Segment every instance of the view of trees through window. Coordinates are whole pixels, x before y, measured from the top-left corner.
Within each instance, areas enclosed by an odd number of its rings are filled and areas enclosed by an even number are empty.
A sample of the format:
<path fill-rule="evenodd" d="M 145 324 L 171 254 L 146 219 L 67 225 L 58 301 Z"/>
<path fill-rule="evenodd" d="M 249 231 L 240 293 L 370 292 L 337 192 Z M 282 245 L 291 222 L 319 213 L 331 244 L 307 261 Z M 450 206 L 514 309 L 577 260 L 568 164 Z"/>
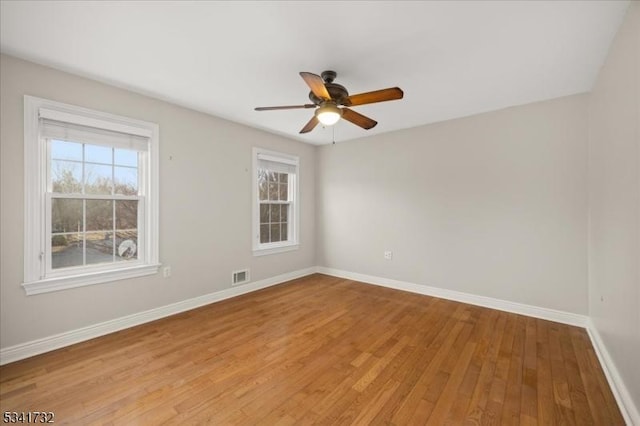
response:
<path fill-rule="evenodd" d="M 288 234 L 290 211 L 289 188 L 289 177 L 287 173 L 280 173 L 271 171 L 267 169 L 258 169 L 258 186 L 260 210 L 260 243 L 268 243 L 284 241 L 288 241 Z"/>
<path fill-rule="evenodd" d="M 138 218 L 138 151 L 66 141 L 51 140 L 49 169 L 51 204 L 51 269 L 131 260 L 137 258 Z"/>

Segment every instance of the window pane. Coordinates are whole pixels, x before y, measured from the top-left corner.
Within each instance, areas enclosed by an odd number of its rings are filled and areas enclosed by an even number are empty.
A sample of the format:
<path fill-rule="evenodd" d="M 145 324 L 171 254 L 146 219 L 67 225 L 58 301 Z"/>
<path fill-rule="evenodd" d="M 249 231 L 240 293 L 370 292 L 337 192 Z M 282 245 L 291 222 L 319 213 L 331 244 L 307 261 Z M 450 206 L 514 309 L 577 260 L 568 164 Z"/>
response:
<path fill-rule="evenodd" d="M 270 227 L 271 238 L 271 242 L 275 242 L 280 241 L 280 225 L 278 224 L 271 224 Z"/>
<path fill-rule="evenodd" d="M 51 165 L 51 173 L 52 191 L 58 193 L 82 193 L 82 163 L 69 161 L 57 160 L 52 160 Z"/>
<path fill-rule="evenodd" d="M 51 155 L 52 159 L 73 160 L 82 161 L 82 144 L 78 143 L 55 140 L 51 140 Z"/>
<path fill-rule="evenodd" d="M 271 171 L 267 171 L 268 181 L 271 182 L 277 182 L 277 173 Z"/>
<path fill-rule="evenodd" d="M 280 222 L 280 205 L 278 204 L 271 204 L 270 207 L 270 218 L 272 223 Z"/>
<path fill-rule="evenodd" d="M 93 145 L 85 144 L 85 162 L 89 162 L 112 165 L 113 161 L 113 148 L 102 146 Z"/>
<path fill-rule="evenodd" d="M 89 164 L 85 164 L 85 193 L 98 194 L 112 194 L 112 166 Z"/>
<path fill-rule="evenodd" d="M 264 181 L 260 181 L 258 185 L 259 195 L 259 200 L 262 201 L 268 200 L 267 183 Z"/>
<path fill-rule="evenodd" d="M 136 168 L 126 167 L 114 167 L 114 191 L 116 194 L 131 195 L 137 195 L 138 191 L 138 174 Z"/>
<path fill-rule="evenodd" d="M 281 225 L 281 232 L 280 237 L 281 235 L 281 241 L 287 241 L 288 239 L 288 224 L 284 223 L 282 224 Z"/>
<path fill-rule="evenodd" d="M 270 242 L 269 233 L 269 225 L 267 224 L 263 224 L 265 225 L 260 225 L 260 242 L 262 243 L 266 243 Z"/>
<path fill-rule="evenodd" d="M 54 269 L 83 265 L 83 247 L 82 234 L 78 233 L 72 234 L 52 234 L 51 241 L 52 263 L 51 267 Z"/>
<path fill-rule="evenodd" d="M 86 232 L 86 264 L 111 263 L 113 262 L 113 232 Z"/>
<path fill-rule="evenodd" d="M 116 231 L 126 231 L 131 230 L 135 231 L 138 227 L 138 200 L 127 200 L 125 201 L 115 201 L 116 205 Z"/>
<path fill-rule="evenodd" d="M 113 200 L 86 200 L 86 231 L 109 231 L 113 230 Z"/>
<path fill-rule="evenodd" d="M 288 184 L 284 183 L 280 183 L 279 186 L 279 200 L 286 201 L 288 200 Z"/>
<path fill-rule="evenodd" d="M 268 200 L 267 185 L 267 171 L 264 169 L 258 169 L 258 184 L 259 200 Z"/>
<path fill-rule="evenodd" d="M 288 182 L 288 174 L 286 173 L 280 173 L 279 176 L 279 182 L 282 183 L 287 184 Z"/>
<path fill-rule="evenodd" d="M 116 230 L 116 261 L 136 260 L 138 257 L 137 234 L 137 230 L 133 229 L 134 230 Z"/>
<path fill-rule="evenodd" d="M 269 182 L 268 185 L 268 193 L 269 191 L 268 198 L 270 200 L 278 200 L 278 184 L 275 182 Z"/>
<path fill-rule="evenodd" d="M 287 222 L 288 220 L 288 213 L 289 205 L 281 205 L 281 210 L 280 221 L 283 222 Z"/>
<path fill-rule="evenodd" d="M 82 208 L 83 201 L 76 199 L 54 199 L 52 201 L 52 224 L 51 228 L 53 233 L 70 232 L 83 232 L 83 215 Z"/>
<path fill-rule="evenodd" d="M 138 152 L 136 151 L 116 148 L 114 151 L 114 164 L 122 166 L 138 167 Z"/>
<path fill-rule="evenodd" d="M 261 224 L 268 223 L 269 221 L 269 204 L 260 204 L 260 222 Z"/>

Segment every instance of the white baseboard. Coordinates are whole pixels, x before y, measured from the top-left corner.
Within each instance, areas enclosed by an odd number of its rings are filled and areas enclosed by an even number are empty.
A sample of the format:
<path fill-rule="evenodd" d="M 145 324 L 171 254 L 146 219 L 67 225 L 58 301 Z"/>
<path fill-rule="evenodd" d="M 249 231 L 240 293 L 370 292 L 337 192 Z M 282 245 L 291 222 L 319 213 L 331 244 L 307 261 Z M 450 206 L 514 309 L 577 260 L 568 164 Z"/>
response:
<path fill-rule="evenodd" d="M 305 269 L 291 272 L 212 293 L 157 308 L 100 323 L 9 347 L 0 349 L 0 365 L 2 365 L 47 352 L 148 322 L 240 295 L 278 284 L 315 273 L 317 268 L 312 267 Z"/>
<path fill-rule="evenodd" d="M 587 327 L 587 316 L 503 300 L 456 291 L 385 278 L 323 267 L 317 267 L 317 272 L 329 275 L 375 285 L 456 301 L 490 308 L 571 325 L 582 327 Z"/>
<path fill-rule="evenodd" d="M 635 425 L 640 426 L 640 411 L 634 402 L 627 388 L 622 380 L 621 376 L 612 359 L 595 325 L 591 319 L 589 319 L 587 329 L 590 338 L 598 358 L 626 423 L 631 426 Z"/>

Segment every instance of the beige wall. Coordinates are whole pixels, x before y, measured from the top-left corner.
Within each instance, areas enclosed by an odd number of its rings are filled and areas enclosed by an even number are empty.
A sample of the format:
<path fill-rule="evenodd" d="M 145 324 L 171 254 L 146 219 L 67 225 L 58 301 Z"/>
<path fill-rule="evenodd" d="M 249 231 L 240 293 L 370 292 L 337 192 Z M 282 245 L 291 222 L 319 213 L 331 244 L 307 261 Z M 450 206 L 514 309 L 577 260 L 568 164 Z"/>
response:
<path fill-rule="evenodd" d="M 587 211 L 587 95 L 577 95 L 386 134 L 347 143 L 324 146 L 319 150 L 318 183 L 318 264 L 330 268 L 404 281 L 580 314 L 587 314 Z M 393 261 L 383 259 L 384 250 L 393 250 Z"/>
<path fill-rule="evenodd" d="M 229 288 L 232 270 L 250 267 L 252 281 L 315 266 L 315 147 L 260 131 L 113 87 L 3 55 L 0 59 L 0 148 L 1 164 L 0 348 L 10 346 Z M 23 98 L 26 94 L 158 123 L 160 127 L 160 261 L 172 267 L 172 278 L 164 279 L 159 275 L 26 297 L 21 285 L 23 273 Z M 297 251 L 254 258 L 251 253 L 251 149 L 254 145 L 301 156 L 301 248 Z"/>
<path fill-rule="evenodd" d="M 640 422 L 637 410 L 640 406 L 640 285 L 640 3 L 633 2 L 614 41 L 590 98 L 589 119 L 589 288 L 589 314 L 604 343 L 636 409 L 635 421 Z"/>

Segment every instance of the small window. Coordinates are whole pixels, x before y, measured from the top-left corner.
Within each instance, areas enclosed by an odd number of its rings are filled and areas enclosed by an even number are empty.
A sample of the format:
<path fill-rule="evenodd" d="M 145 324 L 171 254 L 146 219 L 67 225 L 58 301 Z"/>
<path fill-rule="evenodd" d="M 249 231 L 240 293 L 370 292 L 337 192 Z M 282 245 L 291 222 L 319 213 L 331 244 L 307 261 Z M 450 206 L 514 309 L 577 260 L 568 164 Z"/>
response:
<path fill-rule="evenodd" d="M 253 211 L 253 249 L 255 255 L 260 255 L 298 249 L 298 172 L 299 162 L 298 157 L 254 148 Z"/>
<path fill-rule="evenodd" d="M 157 125 L 27 96 L 25 100 L 25 171 L 27 226 L 25 237 L 25 281 L 23 285 L 28 295 L 155 273 L 158 267 L 157 226 L 158 219 L 157 182 Z"/>

